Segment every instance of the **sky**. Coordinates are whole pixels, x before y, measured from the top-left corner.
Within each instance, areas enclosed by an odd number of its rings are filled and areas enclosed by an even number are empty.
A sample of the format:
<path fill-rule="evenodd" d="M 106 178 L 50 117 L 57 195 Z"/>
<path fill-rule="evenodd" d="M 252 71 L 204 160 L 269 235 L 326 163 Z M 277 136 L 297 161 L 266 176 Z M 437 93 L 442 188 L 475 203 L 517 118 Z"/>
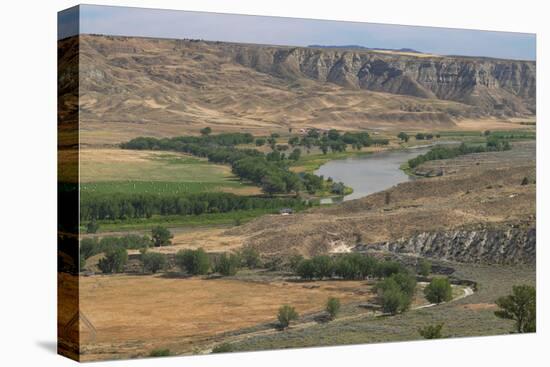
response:
<path fill-rule="evenodd" d="M 292 18 L 243 15 L 156 9 L 87 5 L 81 5 L 58 13 L 58 40 L 77 34 L 94 34 L 172 38 L 189 38 L 216 41 L 295 46 L 322 45 L 357 45 L 372 48 L 387 48 L 391 49 L 410 48 L 423 52 L 447 55 L 482 56 L 511 59 L 536 60 L 536 34 L 397 25 Z"/>

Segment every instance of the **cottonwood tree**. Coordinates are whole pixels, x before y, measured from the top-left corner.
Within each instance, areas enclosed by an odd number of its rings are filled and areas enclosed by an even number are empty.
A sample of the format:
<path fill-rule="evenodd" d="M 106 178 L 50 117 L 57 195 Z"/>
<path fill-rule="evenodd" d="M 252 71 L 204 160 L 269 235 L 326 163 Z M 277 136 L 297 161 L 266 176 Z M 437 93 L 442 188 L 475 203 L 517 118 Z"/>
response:
<path fill-rule="evenodd" d="M 152 237 L 153 243 L 155 247 L 167 246 L 171 245 L 171 240 L 173 236 L 170 231 L 166 228 L 161 226 L 157 226 L 152 229 Z"/>
<path fill-rule="evenodd" d="M 127 250 L 123 248 L 113 248 L 105 251 L 105 255 L 104 258 L 100 259 L 98 263 L 98 266 L 103 273 L 118 273 L 123 271 L 124 266 L 127 262 L 128 258 Z"/>
<path fill-rule="evenodd" d="M 495 311 L 495 315 L 500 318 L 514 320 L 515 322 L 515 331 L 519 333 L 527 333 L 536 331 L 536 291 L 534 287 L 525 285 L 520 285 L 512 287 L 512 294 L 510 295 L 498 298 L 495 302 L 501 310 Z"/>
<path fill-rule="evenodd" d="M 452 288 L 448 278 L 434 278 L 430 283 L 424 290 L 425 298 L 432 303 L 440 303 L 450 301 L 452 298 Z"/>
<path fill-rule="evenodd" d="M 167 262 L 165 254 L 154 252 L 144 252 L 141 256 L 142 263 L 145 271 L 150 272 L 154 274 L 165 267 Z"/>
<path fill-rule="evenodd" d="M 175 258 L 176 263 L 181 270 L 186 271 L 190 274 L 195 275 L 202 275 L 207 274 L 210 268 L 210 260 L 208 256 L 205 251 L 201 248 L 195 250 L 181 250 L 176 253 Z"/>

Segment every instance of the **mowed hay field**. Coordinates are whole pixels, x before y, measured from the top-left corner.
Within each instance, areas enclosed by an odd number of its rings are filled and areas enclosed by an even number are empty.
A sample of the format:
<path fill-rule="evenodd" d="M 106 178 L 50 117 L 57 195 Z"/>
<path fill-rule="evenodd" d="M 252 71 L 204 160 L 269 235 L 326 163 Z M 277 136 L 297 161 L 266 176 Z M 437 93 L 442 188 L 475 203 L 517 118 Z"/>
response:
<path fill-rule="evenodd" d="M 95 337 L 81 324 L 84 360 L 130 357 L 140 355 L 146 355 L 155 348 L 168 348 L 177 353 L 190 353 L 201 343 L 221 333 L 253 326 L 259 323 L 275 321 L 278 308 L 283 304 L 292 304 L 300 314 L 322 310 L 329 296 L 339 297 L 342 303 L 368 299 L 370 288 L 366 281 L 331 281 L 300 283 L 277 281 L 269 283 L 222 279 L 180 278 L 167 278 L 160 276 L 139 276 L 118 275 L 82 277 L 80 285 L 80 309 L 97 330 Z"/>
<path fill-rule="evenodd" d="M 223 165 L 211 164 L 207 160 L 180 153 L 151 151 L 139 151 L 110 148 L 108 149 L 82 149 L 80 155 L 80 172 L 81 190 L 85 192 L 111 192 L 173 194 L 211 191 L 219 191 L 232 192 L 237 194 L 250 195 L 259 193 L 259 188 L 241 183 L 231 172 L 230 167 Z"/>

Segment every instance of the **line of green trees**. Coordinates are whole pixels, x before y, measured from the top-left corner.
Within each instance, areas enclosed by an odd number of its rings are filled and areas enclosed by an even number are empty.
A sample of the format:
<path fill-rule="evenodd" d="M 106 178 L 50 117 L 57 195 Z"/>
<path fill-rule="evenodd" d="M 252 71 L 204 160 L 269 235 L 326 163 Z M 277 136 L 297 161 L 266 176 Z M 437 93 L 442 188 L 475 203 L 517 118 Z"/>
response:
<path fill-rule="evenodd" d="M 250 144 L 255 140 L 251 133 L 223 133 L 212 135 L 209 133 L 198 136 L 182 136 L 170 138 L 163 138 L 159 139 L 152 137 L 139 137 L 131 140 L 131 141 L 121 144 L 121 148 L 126 149 L 149 150 L 175 150 L 182 145 L 190 144 L 203 145 L 233 146 L 241 144 Z"/>
<path fill-rule="evenodd" d="M 342 152 L 346 150 L 347 145 L 351 145 L 353 149 L 361 150 L 361 148 L 376 145 L 386 145 L 390 143 L 388 139 L 373 138 L 366 132 L 346 132 L 342 134 L 337 129 L 332 129 L 326 132 L 322 132 L 315 129 L 310 129 L 305 136 L 300 137 L 296 136 L 291 136 L 288 141 L 289 145 L 294 146 L 302 146 L 308 149 L 314 146 L 318 146 L 324 154 L 327 154 L 329 150 L 333 152 Z"/>
<path fill-rule="evenodd" d="M 211 272 L 217 273 L 224 276 L 231 276 L 236 274 L 240 268 L 246 268 L 253 269 L 262 265 L 259 253 L 255 250 L 251 248 L 245 248 L 239 252 L 216 254 L 210 254 L 206 252 L 201 248 L 197 249 L 188 249 L 178 251 L 175 256 L 175 262 L 182 272 L 192 275 L 205 275 Z"/>
<path fill-rule="evenodd" d="M 83 238 L 80 242 L 80 247 L 79 251 L 81 268 L 85 268 L 85 263 L 88 258 L 100 253 L 104 253 L 107 260 L 104 260 L 103 264 L 99 264 L 100 269 L 104 272 L 110 273 L 115 272 L 121 272 L 127 260 L 127 249 L 139 249 L 144 255 L 148 247 L 152 246 L 156 247 L 172 245 L 171 240 L 173 236 L 169 230 L 161 226 L 157 226 L 152 228 L 150 237 L 146 235 L 142 236 L 134 234 L 130 234 L 122 236 L 107 236 L 100 239 L 96 238 Z M 157 262 L 158 258 L 156 255 L 152 255 L 152 260 Z"/>
<path fill-rule="evenodd" d="M 467 154 L 476 153 L 510 150 L 511 146 L 507 140 L 495 138 L 489 138 L 486 145 L 466 145 L 464 142 L 457 147 L 436 146 L 426 153 L 409 160 L 408 163 L 409 167 L 414 168 L 427 161 L 435 160 L 448 159 Z"/>
<path fill-rule="evenodd" d="M 236 134 L 207 135 L 199 137 L 192 137 L 186 136 L 160 139 L 149 137 L 138 137 L 120 145 L 125 149 L 150 150 L 165 150 L 182 152 L 206 158 L 211 162 L 231 165 L 233 173 L 242 179 L 247 180 L 261 187 L 265 193 L 269 194 L 298 192 L 304 188 L 310 192 L 323 188 L 315 180 L 304 180 L 302 176 L 290 171 L 288 162 L 284 158 L 284 154 L 274 151 L 266 155 L 255 149 L 237 149 L 235 145 L 253 142 L 253 137 L 249 134 Z M 301 152 L 295 150 L 290 154 L 290 158 L 298 160 Z"/>
<path fill-rule="evenodd" d="M 229 193 L 199 193 L 166 195 L 121 193 L 95 193 L 89 192 L 81 194 L 80 209 L 80 217 L 82 221 L 94 220 L 142 218 L 149 218 L 155 215 L 197 215 L 207 213 L 221 213 L 239 210 L 260 209 L 278 209 L 282 207 L 289 207 L 297 209 L 303 208 L 307 205 L 302 199 L 289 197 L 281 198 L 276 198 L 241 196 Z"/>
<path fill-rule="evenodd" d="M 291 266 L 299 277 L 306 280 L 333 278 L 333 277 L 349 280 L 362 280 L 370 277 L 383 278 L 399 273 L 408 271 L 403 265 L 395 261 L 389 260 L 379 260 L 372 256 L 355 253 L 350 253 L 333 257 L 325 255 L 321 255 L 306 259 L 294 260 L 295 264 Z"/>
<path fill-rule="evenodd" d="M 293 259 L 293 267 L 297 275 L 306 280 L 336 278 L 351 280 L 360 280 L 368 278 L 375 278 L 382 279 L 375 287 L 384 312 L 392 314 L 407 311 L 412 301 L 416 286 L 416 276 L 400 263 L 390 260 L 379 260 L 371 256 L 353 253 L 332 257 L 324 255 L 316 256 L 309 259 Z"/>

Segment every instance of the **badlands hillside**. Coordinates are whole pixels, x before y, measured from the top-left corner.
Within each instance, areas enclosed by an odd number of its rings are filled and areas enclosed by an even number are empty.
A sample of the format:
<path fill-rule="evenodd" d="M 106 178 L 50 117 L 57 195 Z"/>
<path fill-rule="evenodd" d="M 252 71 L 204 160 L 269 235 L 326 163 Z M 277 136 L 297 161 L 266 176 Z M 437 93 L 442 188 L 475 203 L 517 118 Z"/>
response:
<path fill-rule="evenodd" d="M 78 49 L 80 64 L 80 119 L 85 143 L 118 142 L 139 134 L 163 136 L 192 132 L 205 125 L 221 130 L 247 129 L 253 132 L 309 126 L 349 129 L 367 128 L 390 129 L 409 128 L 414 129 L 455 128 L 458 121 L 469 120 L 487 121 L 532 118 L 535 113 L 535 62 L 465 57 L 446 57 L 429 54 L 353 49 L 272 46 L 215 42 L 89 35 L 60 40 L 60 47 Z M 74 76 L 69 68 L 61 69 L 60 80 L 75 83 Z M 65 64 L 75 54 L 65 53 L 60 60 L 60 65 Z"/>

